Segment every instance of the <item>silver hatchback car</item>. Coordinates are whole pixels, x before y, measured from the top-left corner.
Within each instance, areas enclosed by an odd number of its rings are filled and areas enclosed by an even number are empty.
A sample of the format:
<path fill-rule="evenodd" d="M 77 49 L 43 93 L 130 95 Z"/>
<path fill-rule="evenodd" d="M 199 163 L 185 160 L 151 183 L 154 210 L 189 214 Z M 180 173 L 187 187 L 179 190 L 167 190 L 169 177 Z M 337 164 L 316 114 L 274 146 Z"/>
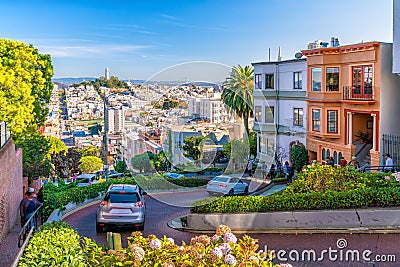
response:
<path fill-rule="evenodd" d="M 109 188 L 99 206 L 97 210 L 96 225 L 96 233 L 104 232 L 104 228 L 111 226 L 126 226 L 138 228 L 138 230 L 144 230 L 145 214 L 145 200 L 140 188 L 136 185 L 122 184 L 112 184 Z"/>

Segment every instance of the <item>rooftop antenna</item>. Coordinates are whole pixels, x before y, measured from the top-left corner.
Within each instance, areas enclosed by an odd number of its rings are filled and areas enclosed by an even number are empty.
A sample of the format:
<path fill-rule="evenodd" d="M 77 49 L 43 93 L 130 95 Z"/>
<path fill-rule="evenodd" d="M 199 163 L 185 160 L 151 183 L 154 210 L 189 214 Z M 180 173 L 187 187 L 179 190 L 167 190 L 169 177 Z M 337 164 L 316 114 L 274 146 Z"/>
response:
<path fill-rule="evenodd" d="M 281 53 L 281 48 L 279 45 L 278 57 L 278 61 L 281 61 L 282 60 Z"/>
<path fill-rule="evenodd" d="M 271 55 L 271 50 L 270 52 L 271 49 L 269 47 L 268 52 L 269 50 L 268 55 L 269 61 L 270 63 Z"/>

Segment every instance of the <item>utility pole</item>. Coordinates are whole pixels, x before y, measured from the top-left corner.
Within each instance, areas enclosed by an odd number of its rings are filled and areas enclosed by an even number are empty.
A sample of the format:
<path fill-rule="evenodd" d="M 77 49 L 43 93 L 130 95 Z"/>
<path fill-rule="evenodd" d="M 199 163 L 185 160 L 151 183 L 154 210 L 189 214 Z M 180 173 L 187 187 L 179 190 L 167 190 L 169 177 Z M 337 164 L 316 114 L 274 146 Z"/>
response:
<path fill-rule="evenodd" d="M 107 99 L 106 94 L 106 89 L 104 89 L 104 94 L 103 98 L 104 106 L 104 133 L 103 138 L 104 136 L 105 155 L 105 172 L 106 182 L 108 182 L 108 170 L 109 169 L 108 162 L 108 146 L 107 135 L 108 129 L 107 112 L 107 107 L 106 103 Z"/>

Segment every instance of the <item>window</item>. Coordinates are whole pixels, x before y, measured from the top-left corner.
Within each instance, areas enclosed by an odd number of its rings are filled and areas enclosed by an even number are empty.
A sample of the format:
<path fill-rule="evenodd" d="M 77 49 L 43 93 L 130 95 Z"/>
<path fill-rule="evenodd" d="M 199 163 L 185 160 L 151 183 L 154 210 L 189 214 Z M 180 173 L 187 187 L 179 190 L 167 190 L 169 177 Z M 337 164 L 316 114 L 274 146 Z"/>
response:
<path fill-rule="evenodd" d="M 302 89 L 302 72 L 294 72 L 294 89 Z"/>
<path fill-rule="evenodd" d="M 330 67 L 326 68 L 326 91 L 339 91 L 339 68 L 337 67 Z"/>
<path fill-rule="evenodd" d="M 265 74 L 265 89 L 274 89 L 274 74 Z"/>
<path fill-rule="evenodd" d="M 321 68 L 312 68 L 312 91 L 321 91 L 321 84 L 322 80 L 321 75 Z"/>
<path fill-rule="evenodd" d="M 293 126 L 303 126 L 303 108 L 294 108 L 293 111 Z"/>
<path fill-rule="evenodd" d="M 320 116 L 321 110 L 319 110 L 313 109 L 312 112 L 312 130 L 315 131 L 319 132 L 320 130 L 320 125 L 321 121 L 320 120 Z"/>
<path fill-rule="evenodd" d="M 336 110 L 328 110 L 327 113 L 327 124 L 328 122 L 327 128 L 327 132 L 330 133 L 337 133 L 338 131 L 338 111 Z"/>
<path fill-rule="evenodd" d="M 255 106 L 255 121 L 258 122 L 262 122 L 262 107 L 260 106 Z"/>
<path fill-rule="evenodd" d="M 270 107 L 269 106 L 265 107 L 265 123 L 274 123 L 274 107 Z"/>
<path fill-rule="evenodd" d="M 326 158 L 325 152 L 326 154 L 325 148 L 322 148 L 322 160 L 325 160 Z"/>
<path fill-rule="evenodd" d="M 262 89 L 262 74 L 255 74 L 255 88 L 258 89 Z"/>
<path fill-rule="evenodd" d="M 368 96 L 372 95 L 372 88 L 373 70 L 372 66 L 357 66 L 353 67 L 353 89 L 352 94 L 353 92 L 353 96 L 359 97 Z"/>
<path fill-rule="evenodd" d="M 261 153 L 266 153 L 266 137 L 260 136 L 259 137 L 259 142 L 258 146 L 260 154 Z"/>
<path fill-rule="evenodd" d="M 275 153 L 275 144 L 274 139 L 270 139 L 272 138 L 268 139 L 267 140 L 267 154 L 272 155 L 276 154 Z"/>

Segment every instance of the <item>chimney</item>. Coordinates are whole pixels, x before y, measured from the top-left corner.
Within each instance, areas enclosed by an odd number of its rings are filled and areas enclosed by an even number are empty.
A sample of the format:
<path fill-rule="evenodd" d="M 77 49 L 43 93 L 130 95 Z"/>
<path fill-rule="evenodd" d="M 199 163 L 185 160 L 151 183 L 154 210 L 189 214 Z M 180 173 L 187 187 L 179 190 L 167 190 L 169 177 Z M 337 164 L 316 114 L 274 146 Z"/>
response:
<path fill-rule="evenodd" d="M 335 38 L 335 42 L 333 43 L 335 43 L 335 47 L 339 47 L 339 42 L 338 38 Z"/>
<path fill-rule="evenodd" d="M 281 53 L 281 48 L 279 45 L 278 59 L 278 61 L 281 61 L 282 60 Z"/>
<path fill-rule="evenodd" d="M 333 37 L 331 37 L 331 47 L 335 47 L 335 38 Z"/>

